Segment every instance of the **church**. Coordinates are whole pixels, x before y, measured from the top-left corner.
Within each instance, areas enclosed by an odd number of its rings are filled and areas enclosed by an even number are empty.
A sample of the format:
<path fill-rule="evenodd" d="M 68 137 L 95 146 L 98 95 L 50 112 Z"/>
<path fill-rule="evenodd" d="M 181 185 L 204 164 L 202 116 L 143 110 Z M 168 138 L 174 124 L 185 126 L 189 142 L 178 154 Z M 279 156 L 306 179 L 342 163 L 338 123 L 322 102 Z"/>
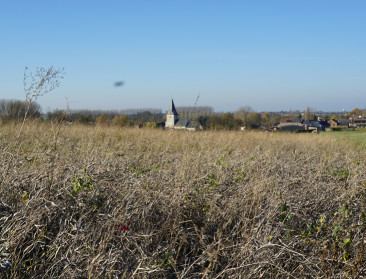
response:
<path fill-rule="evenodd" d="M 177 129 L 184 130 L 196 130 L 200 127 L 197 123 L 193 123 L 188 120 L 179 120 L 179 115 L 177 111 L 176 110 L 173 99 L 172 98 L 169 110 L 166 116 L 165 128 L 179 130 Z"/>

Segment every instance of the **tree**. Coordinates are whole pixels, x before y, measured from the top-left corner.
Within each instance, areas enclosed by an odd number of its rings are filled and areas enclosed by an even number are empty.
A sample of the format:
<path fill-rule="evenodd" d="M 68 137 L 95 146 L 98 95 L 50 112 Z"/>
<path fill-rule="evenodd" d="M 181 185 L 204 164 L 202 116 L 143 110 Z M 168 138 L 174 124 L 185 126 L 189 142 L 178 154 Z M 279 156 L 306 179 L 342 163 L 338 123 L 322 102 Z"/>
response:
<path fill-rule="evenodd" d="M 107 117 L 103 114 L 99 116 L 96 118 L 96 123 L 100 125 L 104 125 L 107 121 Z"/>
<path fill-rule="evenodd" d="M 234 122 L 233 120 L 234 125 L 234 129 L 240 129 L 243 125 L 244 123 L 242 122 L 244 121 L 238 118 L 234 118 Z"/>
<path fill-rule="evenodd" d="M 357 116 L 362 115 L 362 111 L 358 108 L 356 108 L 351 111 L 352 112 L 347 113 L 347 117 Z"/>
<path fill-rule="evenodd" d="M 147 128 L 157 128 L 157 126 L 156 122 L 147 122 L 146 125 Z"/>
<path fill-rule="evenodd" d="M 0 101 L 0 115 L 5 121 L 12 120 L 17 120 L 24 119 L 25 115 L 25 110 L 28 104 L 24 101 L 16 100 L 7 100 L 3 99 L 1 100 Z M 40 116 L 40 106 L 37 102 L 33 102 L 29 105 L 28 110 L 28 116 L 34 118 L 36 118 Z"/>
<path fill-rule="evenodd" d="M 112 123 L 113 125 L 123 127 L 128 126 L 130 125 L 130 121 L 127 115 L 118 115 L 113 118 Z"/>
<path fill-rule="evenodd" d="M 69 115 L 66 114 L 65 111 L 57 109 L 52 112 L 48 112 L 47 115 L 48 119 L 53 120 L 54 120 L 59 123 L 66 121 L 69 121 L 70 119 Z"/>
<path fill-rule="evenodd" d="M 207 124 L 207 122 L 209 118 L 209 116 L 201 115 L 200 115 L 197 120 L 198 120 L 198 121 L 202 126 L 203 127 L 205 128 Z"/>
<path fill-rule="evenodd" d="M 210 115 L 206 123 L 208 124 L 209 128 L 214 129 L 221 128 L 222 121 L 221 117 L 217 114 L 214 114 Z"/>
<path fill-rule="evenodd" d="M 244 125 L 248 125 L 247 121 L 247 117 L 249 113 L 253 112 L 253 109 L 249 106 L 245 106 L 241 107 L 234 113 L 234 117 L 242 120 L 244 124 Z"/>
<path fill-rule="evenodd" d="M 154 115 L 149 111 L 144 111 L 142 112 L 141 112 L 139 116 L 139 120 L 140 120 L 144 122 L 149 122 L 153 121 L 153 119 Z"/>
<path fill-rule="evenodd" d="M 338 115 L 334 114 L 331 116 L 330 115 L 330 119 L 338 120 Z"/>
<path fill-rule="evenodd" d="M 264 127 L 268 129 L 268 128 L 272 128 L 274 123 L 274 120 L 273 122 L 271 116 L 269 112 L 264 112 L 261 118 L 261 122 Z"/>
<path fill-rule="evenodd" d="M 222 117 L 222 125 L 227 129 L 232 129 L 234 126 L 234 118 L 232 114 L 232 113 L 227 112 L 229 113 L 227 113 L 223 114 Z"/>
<path fill-rule="evenodd" d="M 88 124 L 93 122 L 93 119 L 91 115 L 90 114 L 84 115 L 86 116 L 82 115 L 79 119 L 79 122 L 84 124 Z"/>
<path fill-rule="evenodd" d="M 247 125 L 251 128 L 256 127 L 254 126 L 259 126 L 261 122 L 261 114 L 257 112 L 252 112 L 248 114 L 246 118 L 246 125 Z"/>
<path fill-rule="evenodd" d="M 312 109 L 309 107 L 307 107 L 304 113 L 304 119 L 307 120 L 313 120 L 314 118 L 314 109 Z"/>

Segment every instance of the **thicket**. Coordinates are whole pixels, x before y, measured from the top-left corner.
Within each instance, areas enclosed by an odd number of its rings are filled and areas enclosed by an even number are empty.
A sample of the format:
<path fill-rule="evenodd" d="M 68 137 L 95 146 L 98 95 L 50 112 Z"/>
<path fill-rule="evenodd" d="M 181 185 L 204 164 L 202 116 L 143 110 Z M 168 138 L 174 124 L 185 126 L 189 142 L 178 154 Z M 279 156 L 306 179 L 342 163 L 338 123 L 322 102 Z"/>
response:
<path fill-rule="evenodd" d="M 65 125 L 58 123 L 27 122 L 15 145 L 15 138 L 20 125 L 10 124 L 0 126 L 0 278 L 246 278 L 359 278 L 366 275 L 365 246 L 365 220 L 366 171 L 365 151 L 327 136 L 312 135 L 217 131 L 203 132 L 166 131 L 151 129 L 116 128 L 103 126 Z"/>

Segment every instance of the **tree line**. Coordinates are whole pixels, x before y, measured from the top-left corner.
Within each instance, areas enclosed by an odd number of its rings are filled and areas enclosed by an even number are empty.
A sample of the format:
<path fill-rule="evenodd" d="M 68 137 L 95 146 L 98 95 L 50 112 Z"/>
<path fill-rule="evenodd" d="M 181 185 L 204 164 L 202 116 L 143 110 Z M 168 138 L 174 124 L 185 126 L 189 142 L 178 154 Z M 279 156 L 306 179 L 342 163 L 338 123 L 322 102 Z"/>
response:
<path fill-rule="evenodd" d="M 229 112 L 214 112 L 213 108 L 209 106 L 187 106 L 185 107 L 177 107 L 177 111 L 179 115 L 179 119 L 185 119 L 200 125 L 205 129 L 221 129 L 232 130 L 245 128 L 246 129 L 270 129 L 284 118 L 299 118 L 307 120 L 315 120 L 318 116 L 314 109 L 306 108 L 303 112 L 295 111 L 290 114 L 284 115 L 280 113 L 270 112 L 256 112 L 249 106 L 245 106 L 241 107 L 233 113 Z M 165 113 L 160 109 L 153 108 L 141 109 L 107 110 L 61 110 L 57 109 L 41 115 L 41 106 L 36 102 L 31 102 L 28 112 L 28 118 L 39 119 L 47 121 L 52 120 L 74 122 L 91 125 L 110 125 L 121 126 L 160 127 L 164 126 L 165 118 Z M 22 121 L 25 117 L 29 102 L 25 101 L 0 99 L 0 117 L 2 122 L 11 121 Z M 366 111 L 356 108 L 348 113 L 338 114 L 322 114 L 322 118 L 327 121 L 330 119 L 339 119 L 352 117 L 364 114 Z"/>
<path fill-rule="evenodd" d="M 16 120 L 23 120 L 27 112 L 29 118 L 36 118 L 40 117 L 41 113 L 41 108 L 39 104 L 35 102 L 32 102 L 29 106 L 29 108 L 28 113 L 27 110 L 28 106 L 28 102 L 26 101 L 15 100 L 11 99 L 12 100 L 1 99 L 0 102 L 0 116 L 3 121 Z"/>

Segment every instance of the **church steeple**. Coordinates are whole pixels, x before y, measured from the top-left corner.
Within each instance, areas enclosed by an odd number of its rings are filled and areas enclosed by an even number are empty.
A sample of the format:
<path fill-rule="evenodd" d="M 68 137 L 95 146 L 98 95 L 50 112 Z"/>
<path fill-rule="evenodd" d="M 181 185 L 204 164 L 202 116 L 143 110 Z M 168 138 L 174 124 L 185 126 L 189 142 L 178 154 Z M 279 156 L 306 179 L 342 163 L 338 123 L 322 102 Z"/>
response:
<path fill-rule="evenodd" d="M 173 99 L 171 101 L 170 108 L 168 114 L 178 115 L 178 114 L 175 107 Z"/>
<path fill-rule="evenodd" d="M 166 120 L 165 125 L 166 128 L 174 128 L 175 125 L 178 121 L 179 120 L 177 111 L 176 110 L 173 99 L 171 101 L 170 108 L 166 116 Z"/>

